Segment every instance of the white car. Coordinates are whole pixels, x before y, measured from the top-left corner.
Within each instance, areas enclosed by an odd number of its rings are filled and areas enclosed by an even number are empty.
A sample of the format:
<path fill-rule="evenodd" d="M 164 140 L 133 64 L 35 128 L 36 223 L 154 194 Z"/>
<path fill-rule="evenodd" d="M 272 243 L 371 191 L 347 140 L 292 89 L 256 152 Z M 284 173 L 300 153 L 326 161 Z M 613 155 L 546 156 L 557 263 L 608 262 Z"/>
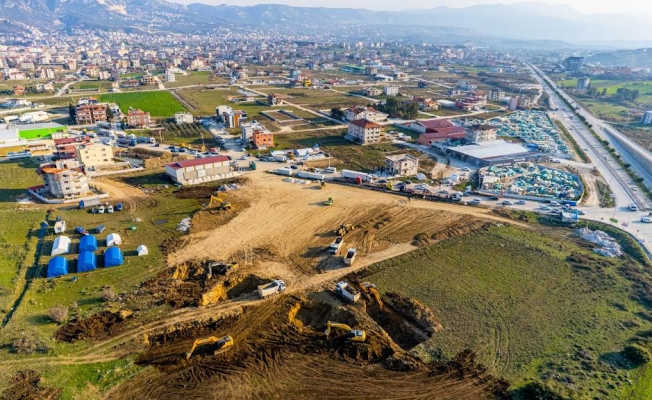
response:
<path fill-rule="evenodd" d="M 543 210 L 547 211 L 550 210 L 550 207 L 543 205 L 545 206 L 541 206 L 540 209 Z"/>
<path fill-rule="evenodd" d="M 551 201 L 550 204 L 551 206 L 555 206 L 556 207 L 560 206 L 560 203 L 559 203 L 555 201 Z"/>
<path fill-rule="evenodd" d="M 641 217 L 640 221 L 644 223 L 652 223 L 652 218 L 648 217 Z"/>
<path fill-rule="evenodd" d="M 523 205 L 527 204 L 525 200 L 520 200 L 515 203 L 518 205 Z"/>

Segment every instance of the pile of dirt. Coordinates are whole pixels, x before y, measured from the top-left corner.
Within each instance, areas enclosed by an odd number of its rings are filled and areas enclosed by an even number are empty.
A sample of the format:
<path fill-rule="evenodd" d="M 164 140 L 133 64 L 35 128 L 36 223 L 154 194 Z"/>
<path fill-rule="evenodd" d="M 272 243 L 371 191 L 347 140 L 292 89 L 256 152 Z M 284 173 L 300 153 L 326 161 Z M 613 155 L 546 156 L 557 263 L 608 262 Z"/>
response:
<path fill-rule="evenodd" d="M 0 396 L 0 400 L 30 400 L 34 399 L 45 400 L 55 400 L 60 398 L 62 391 L 60 388 L 45 387 L 39 385 L 41 378 L 37 372 L 32 370 L 27 370 L 23 371 L 18 371 L 15 375 L 11 377 L 8 387 L 4 390 Z"/>
<path fill-rule="evenodd" d="M 406 297 L 394 292 L 387 292 L 382 298 L 386 307 L 389 306 L 392 308 L 402 316 L 426 332 L 430 336 L 435 333 L 440 331 L 443 327 L 431 309 L 416 299 Z"/>
<path fill-rule="evenodd" d="M 231 208 L 227 210 L 221 210 L 217 208 L 209 209 L 202 209 L 197 211 L 192 215 L 190 232 L 195 233 L 210 230 L 222 225 L 226 224 L 234 218 L 241 212 L 250 206 L 250 203 L 246 200 L 235 197 L 229 197 L 228 200 L 231 205 Z"/>
<path fill-rule="evenodd" d="M 226 276 L 213 273 L 208 268 L 209 260 L 192 260 L 161 272 L 157 277 L 143 283 L 135 294 L 142 304 L 145 297 L 151 302 L 158 304 L 166 303 L 176 308 L 203 306 L 216 303 L 226 299 L 238 297 L 244 294 L 252 293 L 260 285 L 271 281 L 253 275 L 237 274 Z"/>
<path fill-rule="evenodd" d="M 57 330 L 55 334 L 55 339 L 61 341 L 71 343 L 78 340 L 96 340 L 103 339 L 114 336 L 124 328 L 126 323 L 126 318 L 132 313 L 128 312 L 119 312 L 102 311 L 93 315 L 83 319 L 74 319 L 70 321 Z"/>

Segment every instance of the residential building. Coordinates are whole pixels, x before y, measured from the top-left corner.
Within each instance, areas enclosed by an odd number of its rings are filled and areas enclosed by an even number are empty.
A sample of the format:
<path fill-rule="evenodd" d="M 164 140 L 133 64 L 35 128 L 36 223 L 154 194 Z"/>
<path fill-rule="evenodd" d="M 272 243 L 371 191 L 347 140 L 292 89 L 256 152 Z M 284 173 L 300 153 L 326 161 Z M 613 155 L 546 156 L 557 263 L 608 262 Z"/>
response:
<path fill-rule="evenodd" d="M 150 127 L 151 123 L 150 112 L 145 112 L 139 109 L 129 108 L 127 115 L 127 123 L 130 127 L 135 128 L 145 128 Z"/>
<path fill-rule="evenodd" d="M 431 120 L 420 120 L 410 123 L 409 128 L 421 134 L 420 135 L 417 140 L 418 143 L 430 146 L 436 142 L 465 139 L 466 137 L 466 131 L 461 127 L 456 125 L 445 119 L 435 119 Z"/>
<path fill-rule="evenodd" d="M 388 175 L 399 176 L 415 176 L 418 172 L 418 159 L 412 155 L 404 154 L 399 155 L 387 156 L 385 159 L 385 170 Z"/>
<path fill-rule="evenodd" d="M 420 111 L 427 111 L 438 110 L 440 106 L 437 102 L 432 100 L 431 98 L 415 97 L 411 100 L 417 103 L 418 103 Z"/>
<path fill-rule="evenodd" d="M 273 106 L 278 105 L 282 105 L 284 102 L 282 98 L 279 94 L 271 93 L 270 93 L 267 98 L 268 105 Z"/>
<path fill-rule="evenodd" d="M 76 107 L 75 111 L 76 113 L 75 117 L 78 125 L 82 125 L 93 124 L 100 122 L 107 121 L 107 112 L 106 114 L 107 106 L 104 104 L 84 104 Z"/>
<path fill-rule="evenodd" d="M 565 70 L 569 72 L 579 72 L 583 64 L 583 57 L 566 57 L 568 58 L 564 59 L 563 65 Z"/>
<path fill-rule="evenodd" d="M 374 122 L 363 119 L 358 120 L 353 120 L 348 123 L 348 135 L 363 144 L 371 144 L 380 142 L 381 138 L 381 131 L 382 127 Z"/>
<path fill-rule="evenodd" d="M 383 93 L 388 96 L 397 96 L 399 93 L 399 87 L 397 86 L 384 86 L 383 89 Z"/>
<path fill-rule="evenodd" d="M 367 107 L 357 106 L 348 108 L 345 112 L 345 117 L 347 121 L 361 120 L 364 119 L 374 122 L 379 122 L 386 121 L 389 115 L 376 110 L 372 107 Z"/>
<path fill-rule="evenodd" d="M 216 109 L 216 113 L 219 120 L 224 124 L 226 128 L 233 128 L 240 127 L 242 123 L 245 123 L 247 118 L 247 113 L 241 110 L 235 110 L 228 106 L 218 106 Z"/>
<path fill-rule="evenodd" d="M 52 164 L 45 166 L 41 166 L 36 172 L 42 176 L 44 184 L 44 189 L 56 198 L 71 199 L 84 196 L 90 192 L 87 176 L 83 173 L 79 161 L 73 159 L 71 160 L 59 160 Z"/>
<path fill-rule="evenodd" d="M 473 143 L 477 143 L 496 140 L 497 127 L 490 125 L 477 125 L 470 128 L 467 133 L 466 137 L 467 141 Z"/>
<path fill-rule="evenodd" d="M 489 100 L 492 101 L 499 101 L 503 100 L 505 96 L 505 92 L 503 90 L 497 89 L 492 89 L 489 94 Z"/>
<path fill-rule="evenodd" d="M 382 90 L 379 89 L 374 87 L 367 87 L 362 90 L 362 95 L 365 96 L 372 97 L 379 96 L 383 93 Z"/>
<path fill-rule="evenodd" d="M 211 156 L 213 157 L 200 158 L 170 163 L 165 165 L 166 174 L 175 182 L 184 185 L 195 184 L 228 178 L 232 175 L 228 157 L 224 156 Z"/>
<path fill-rule="evenodd" d="M 519 96 L 512 96 L 509 101 L 508 109 L 511 111 L 513 111 L 517 109 L 519 104 Z"/>
<path fill-rule="evenodd" d="M 147 86 L 153 86 L 158 84 L 156 77 L 153 75 L 148 71 L 143 74 L 142 79 L 142 83 Z"/>
<path fill-rule="evenodd" d="M 192 114 L 191 113 L 177 112 L 179 113 L 175 113 L 174 117 L 176 125 L 177 124 L 190 124 L 194 122 L 194 118 Z"/>
<path fill-rule="evenodd" d="M 518 105 L 518 107 L 524 109 L 528 109 L 531 105 L 531 99 L 527 96 L 519 96 Z"/>
<path fill-rule="evenodd" d="M 273 132 L 266 130 L 253 130 L 252 141 L 254 145 L 258 149 L 263 149 L 275 146 L 274 145 L 274 139 Z"/>
<path fill-rule="evenodd" d="M 62 138 L 54 138 L 54 144 L 55 148 L 53 156 L 57 159 L 73 159 L 77 157 L 76 151 L 79 146 L 92 144 L 90 138 L 86 136 L 82 137 L 76 136 L 78 137 Z"/>
<path fill-rule="evenodd" d="M 75 151 L 77 160 L 80 162 L 85 169 L 92 167 L 113 164 L 113 150 L 112 146 L 96 143 L 93 144 L 84 144 L 77 146 Z"/>
<path fill-rule="evenodd" d="M 254 120 L 248 123 L 241 123 L 241 139 L 246 143 L 253 141 L 253 133 L 257 130 L 262 131 L 266 131 L 265 126 Z"/>
<path fill-rule="evenodd" d="M 16 95 L 23 95 L 25 92 L 25 87 L 20 85 L 17 85 L 13 86 L 13 94 Z"/>
<path fill-rule="evenodd" d="M 176 81 L 176 77 L 175 73 L 169 70 L 165 72 L 165 81 L 168 82 L 174 82 Z"/>
<path fill-rule="evenodd" d="M 648 125 L 652 124 L 652 111 L 645 111 L 642 117 L 641 124 Z"/>
<path fill-rule="evenodd" d="M 580 90 L 588 89 L 590 86 L 590 78 L 588 77 L 582 77 L 578 79 L 577 84 L 577 89 L 582 89 Z"/>

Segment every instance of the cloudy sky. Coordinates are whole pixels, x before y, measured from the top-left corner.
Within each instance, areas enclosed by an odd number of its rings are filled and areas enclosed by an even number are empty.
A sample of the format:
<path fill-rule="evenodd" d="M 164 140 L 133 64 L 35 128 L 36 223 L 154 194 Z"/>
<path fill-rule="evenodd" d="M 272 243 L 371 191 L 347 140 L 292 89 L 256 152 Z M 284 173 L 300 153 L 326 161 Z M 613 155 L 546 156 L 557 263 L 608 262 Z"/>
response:
<path fill-rule="evenodd" d="M 173 1 L 186 4 L 196 2 L 211 4 L 228 4 L 245 6 L 259 4 L 284 4 L 296 6 L 324 7 L 363 8 L 375 10 L 394 10 L 424 8 L 431 8 L 439 6 L 462 7 L 477 4 L 512 3 L 525 2 L 523 0 L 396 0 L 285 0 L 171 0 Z M 580 12 L 589 14 L 598 13 L 625 13 L 647 11 L 649 0 L 536 0 L 539 2 L 553 4 L 566 4 Z"/>

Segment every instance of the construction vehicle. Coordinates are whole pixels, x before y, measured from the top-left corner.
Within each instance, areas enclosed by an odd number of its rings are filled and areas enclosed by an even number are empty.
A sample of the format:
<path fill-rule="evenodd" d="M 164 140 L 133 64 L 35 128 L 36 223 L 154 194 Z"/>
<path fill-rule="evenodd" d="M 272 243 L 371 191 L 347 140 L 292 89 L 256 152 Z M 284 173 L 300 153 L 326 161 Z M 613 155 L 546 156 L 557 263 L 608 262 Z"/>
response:
<path fill-rule="evenodd" d="M 366 338 L 366 332 L 362 330 L 354 330 L 349 326 L 347 324 L 328 321 L 327 324 L 327 328 L 325 332 L 326 337 L 329 338 L 332 328 L 339 329 L 346 332 L 345 338 L 353 342 L 361 342 L 359 343 L 365 342 Z"/>
<path fill-rule="evenodd" d="M 333 197 L 331 197 L 333 196 L 329 197 L 327 201 L 325 201 L 324 205 L 329 206 L 333 205 L 334 201 Z"/>
<path fill-rule="evenodd" d="M 326 186 L 326 182 L 322 180 L 322 181 L 319 182 L 319 189 L 324 189 Z"/>
<path fill-rule="evenodd" d="M 215 346 L 214 355 L 218 354 L 228 350 L 233 346 L 233 340 L 230 335 L 226 335 L 225 337 L 219 338 L 212 336 L 202 339 L 196 339 L 193 344 L 190 350 L 186 354 L 186 359 L 190 358 L 197 347 L 207 344 L 214 344 Z"/>
<path fill-rule="evenodd" d="M 249 166 L 250 170 L 255 171 L 256 169 L 256 163 L 253 161 L 252 160 L 249 164 Z"/>
<path fill-rule="evenodd" d="M 330 244 L 328 252 L 332 255 L 336 255 L 338 252 L 343 242 L 343 237 L 339 236 Z"/>
<path fill-rule="evenodd" d="M 260 297 L 264 299 L 269 297 L 275 295 L 282 293 L 286 288 L 285 281 L 278 279 L 269 283 L 258 286 L 258 293 Z"/>
<path fill-rule="evenodd" d="M 347 251 L 346 255 L 343 258 L 344 264 L 347 265 L 352 265 L 355 259 L 357 252 L 358 251 L 354 248 L 349 248 Z"/>
<path fill-rule="evenodd" d="M 374 299 L 378 306 L 380 311 L 384 310 L 383 309 L 384 305 L 376 288 L 375 284 L 368 282 L 364 282 L 359 285 L 361 291 L 368 300 Z"/>
<path fill-rule="evenodd" d="M 361 295 L 359 291 L 355 289 L 355 287 L 344 281 L 342 281 L 336 284 L 336 293 L 342 297 L 348 302 L 355 303 L 359 300 Z"/>
<path fill-rule="evenodd" d="M 339 236 L 343 236 L 350 232 L 354 230 L 354 226 L 351 224 L 343 224 L 334 232 Z"/>
<path fill-rule="evenodd" d="M 208 265 L 208 278 L 212 277 L 213 272 L 226 276 L 230 275 L 234 272 L 239 268 L 239 264 L 236 262 L 232 263 L 216 262 L 210 262 Z"/>
<path fill-rule="evenodd" d="M 214 208 L 214 207 L 220 210 L 230 210 L 231 208 L 231 204 L 223 199 L 219 196 L 220 195 L 216 196 L 211 195 L 209 205 L 208 203 L 208 208 Z"/>

